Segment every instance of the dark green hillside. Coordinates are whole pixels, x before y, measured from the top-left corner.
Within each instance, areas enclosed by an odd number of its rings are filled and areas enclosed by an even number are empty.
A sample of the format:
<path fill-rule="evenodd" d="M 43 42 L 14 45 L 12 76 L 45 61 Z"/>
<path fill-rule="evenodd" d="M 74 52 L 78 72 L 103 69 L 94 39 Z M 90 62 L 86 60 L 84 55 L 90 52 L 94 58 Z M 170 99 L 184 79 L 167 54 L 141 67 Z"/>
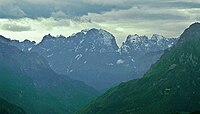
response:
<path fill-rule="evenodd" d="M 90 114 L 140 114 L 167 114 L 179 112 L 191 112 L 196 111 L 200 109 L 200 23 L 194 23 L 187 29 L 184 32 L 180 37 L 180 39 L 176 46 L 175 46 L 170 49 L 165 51 L 165 54 L 161 58 L 156 64 L 152 65 L 151 69 L 145 74 L 143 78 L 123 83 L 118 86 L 111 89 L 84 108 L 79 112 Z"/>
<path fill-rule="evenodd" d="M 17 106 L 9 103 L 5 100 L 1 98 L 0 99 L 0 114 L 25 114 L 24 110 Z"/>
<path fill-rule="evenodd" d="M 36 53 L 26 53 L 21 51 L 16 48 L 5 43 L 2 42 L 0 38 L 0 97 L 1 97 L 24 109 L 26 113 L 31 114 L 72 114 L 81 107 L 86 104 L 97 96 L 97 91 L 90 87 L 86 85 L 82 82 L 73 80 L 66 76 L 59 75 L 53 72 L 46 61 Z"/>

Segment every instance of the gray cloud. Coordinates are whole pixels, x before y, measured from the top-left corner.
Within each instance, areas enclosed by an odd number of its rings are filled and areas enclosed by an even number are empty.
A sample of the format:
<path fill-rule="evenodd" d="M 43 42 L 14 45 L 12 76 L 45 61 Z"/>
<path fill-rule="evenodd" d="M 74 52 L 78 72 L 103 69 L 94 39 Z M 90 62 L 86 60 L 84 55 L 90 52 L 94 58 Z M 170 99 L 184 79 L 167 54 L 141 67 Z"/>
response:
<path fill-rule="evenodd" d="M 21 18 L 26 17 L 35 19 L 36 18 L 47 18 L 51 17 L 56 18 L 64 18 L 71 19 L 75 18 L 75 20 L 80 17 L 90 14 L 90 13 L 101 14 L 108 12 L 122 10 L 127 10 L 132 8 L 133 7 L 148 7 L 149 9 L 153 8 L 157 8 L 158 11 L 161 8 L 166 8 L 166 9 L 170 8 L 174 9 L 189 8 L 200 8 L 200 3 L 196 0 L 187 1 L 185 0 L 167 0 L 163 1 L 157 0 L 147 0 L 149 1 L 143 0 L 105 0 L 107 1 L 99 0 L 47 0 L 1 0 L 0 3 L 0 18 Z M 147 14 L 148 10 L 141 12 L 135 16 L 129 16 L 135 19 L 135 18 L 142 19 L 144 18 L 155 19 L 151 17 L 166 19 L 172 19 L 172 18 L 176 19 L 183 18 L 179 15 L 175 15 L 167 13 L 163 14 L 165 11 L 159 13 L 153 14 L 148 13 Z"/>
<path fill-rule="evenodd" d="M 92 19 L 92 21 L 103 22 L 110 20 L 117 21 L 125 21 L 129 22 L 133 20 L 149 21 L 162 20 L 169 20 L 173 21 L 178 20 L 186 20 L 190 19 L 190 15 L 184 13 L 186 13 L 186 12 L 175 9 L 169 8 L 155 8 L 147 7 L 141 6 L 143 7 L 133 7 L 129 9 L 125 10 L 122 10 L 107 12 L 100 14 L 91 13 L 88 15 L 83 17 L 86 17 Z M 192 9 L 193 12 L 190 11 L 192 15 L 198 11 L 194 12 Z"/>
<path fill-rule="evenodd" d="M 12 4 L 8 4 L 4 5 L 0 4 L 0 18 L 10 18 L 8 17 L 15 18 L 21 18 L 25 16 L 26 16 L 25 12 L 19 7 Z"/>
<path fill-rule="evenodd" d="M 68 16 L 62 11 L 55 11 L 57 12 L 53 12 L 51 13 L 51 17 L 55 18 L 59 18 L 57 19 L 62 18 L 60 19 L 64 18 L 67 18 Z"/>
<path fill-rule="evenodd" d="M 113 4 L 112 5 L 110 1 L 108 5 L 106 1 L 104 4 L 100 4 L 99 2 L 92 2 L 92 0 L 89 0 L 90 2 L 83 0 L 67 0 L 69 1 L 63 0 L 57 0 L 59 1 L 51 0 L 41 0 L 43 1 L 35 0 L 16 0 L 14 1 L 10 0 L 6 1 L 8 2 L 2 1 L 0 1 L 0 18 L 19 18 L 23 17 L 36 18 L 41 17 L 48 18 L 52 16 L 52 13 L 55 17 L 55 13 L 60 13 L 68 15 L 63 17 L 65 18 L 69 18 L 86 15 L 89 13 L 100 13 L 113 10 L 114 9 L 126 9 L 131 7 L 131 5 L 116 4 L 116 2 Z M 8 11 L 11 10 L 13 11 Z M 113 0 L 115 1 L 117 0 Z"/>
<path fill-rule="evenodd" d="M 4 30 L 15 32 L 29 31 L 31 30 L 31 27 L 29 26 L 25 26 L 14 24 L 3 24 L 1 28 Z"/>
<path fill-rule="evenodd" d="M 200 20 L 200 0 L 0 0 L 0 23 L 1 27 L 0 32 L 4 32 L 7 36 L 11 37 L 11 35 L 16 36 L 22 38 L 25 36 L 33 37 L 36 39 L 42 38 L 42 34 L 43 35 L 47 33 L 69 35 L 82 29 L 91 28 L 100 28 L 111 31 L 121 41 L 129 34 L 140 33 L 138 34 L 149 35 L 155 33 L 159 33 L 165 35 L 171 36 L 175 36 L 179 35 L 182 30 L 186 27 L 193 22 Z M 10 30 L 11 31 L 15 31 L 15 33 L 11 34 Z M 10 25 L 10 20 L 12 21 Z"/>
<path fill-rule="evenodd" d="M 169 7 L 182 8 L 200 8 L 200 2 L 196 2 L 186 1 L 170 1 L 165 3 L 167 4 L 165 5 L 159 5 L 162 6 Z"/>

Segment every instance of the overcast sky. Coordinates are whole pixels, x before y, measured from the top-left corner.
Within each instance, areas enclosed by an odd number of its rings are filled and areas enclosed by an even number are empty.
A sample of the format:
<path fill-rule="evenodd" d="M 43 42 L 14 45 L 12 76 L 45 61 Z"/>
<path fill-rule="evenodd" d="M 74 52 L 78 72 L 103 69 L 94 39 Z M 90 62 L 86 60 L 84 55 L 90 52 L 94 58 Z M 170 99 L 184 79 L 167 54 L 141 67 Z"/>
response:
<path fill-rule="evenodd" d="M 17 39 L 22 40 L 27 39 L 34 40 L 38 42 L 42 39 L 43 36 L 50 33 L 55 36 L 60 35 L 68 36 L 83 29 L 97 28 L 101 28 L 106 30 L 112 33 L 116 38 L 119 45 L 124 41 L 129 34 L 135 34 L 151 36 L 154 33 L 163 35 L 169 37 L 178 37 L 183 31 L 187 27 L 192 23 L 200 20 L 200 0 L 0 0 L 0 34 L 13 39 Z"/>

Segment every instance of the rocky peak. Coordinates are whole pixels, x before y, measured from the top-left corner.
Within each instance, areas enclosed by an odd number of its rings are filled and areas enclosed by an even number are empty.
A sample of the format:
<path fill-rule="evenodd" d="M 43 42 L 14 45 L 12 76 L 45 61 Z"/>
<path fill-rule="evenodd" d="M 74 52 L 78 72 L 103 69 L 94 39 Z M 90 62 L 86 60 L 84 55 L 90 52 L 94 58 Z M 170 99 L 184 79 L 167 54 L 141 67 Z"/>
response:
<path fill-rule="evenodd" d="M 168 48 L 172 46 L 176 43 L 177 39 L 173 38 L 167 38 L 161 35 L 155 34 L 153 34 L 151 38 L 149 38 L 146 36 L 140 36 L 136 34 L 134 35 L 129 35 L 126 40 L 123 44 L 120 50 L 123 52 L 128 53 L 137 53 L 137 52 L 145 54 L 146 53 L 152 52 L 156 52 L 167 49 Z"/>
<path fill-rule="evenodd" d="M 165 39 L 165 37 L 161 35 L 155 34 L 153 34 L 151 38 L 151 40 L 153 40 L 157 41 L 163 39 Z"/>
<path fill-rule="evenodd" d="M 102 29 L 99 29 L 93 28 L 87 31 L 81 31 L 85 33 L 84 34 L 87 39 L 94 40 L 98 42 L 107 46 L 112 46 L 114 42 L 115 44 L 116 42 L 115 41 L 115 37 L 110 33 Z"/>
<path fill-rule="evenodd" d="M 140 36 L 137 34 L 133 35 L 128 35 L 127 39 L 125 43 L 134 43 L 148 40 L 148 37 L 146 36 Z"/>
<path fill-rule="evenodd" d="M 118 48 L 115 38 L 112 34 L 102 29 L 101 29 L 91 28 L 93 29 L 88 29 L 82 30 L 82 31 L 75 34 L 74 34 L 68 38 L 69 41 L 74 43 L 75 44 L 79 46 L 82 46 L 89 49 L 90 48 L 102 49 L 103 48 L 107 50 L 108 49 L 117 50 Z"/>
<path fill-rule="evenodd" d="M 31 41 L 27 39 L 26 39 L 21 43 L 28 44 L 32 44 L 30 45 L 34 44 L 35 46 L 36 42 L 35 41 Z"/>
<path fill-rule="evenodd" d="M 41 42 L 50 41 L 48 40 L 53 40 L 57 37 L 55 37 L 50 34 L 46 35 L 45 35 L 42 40 Z"/>

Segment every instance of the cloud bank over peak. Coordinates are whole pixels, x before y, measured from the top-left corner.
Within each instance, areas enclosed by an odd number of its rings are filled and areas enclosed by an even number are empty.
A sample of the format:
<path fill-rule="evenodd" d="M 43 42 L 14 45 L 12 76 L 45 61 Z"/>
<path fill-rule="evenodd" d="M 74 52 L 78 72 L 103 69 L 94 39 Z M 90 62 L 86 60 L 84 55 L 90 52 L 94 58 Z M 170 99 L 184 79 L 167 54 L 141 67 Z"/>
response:
<path fill-rule="evenodd" d="M 43 35 L 50 33 L 57 35 L 62 34 L 67 36 L 79 31 L 82 29 L 95 28 L 95 27 L 104 29 L 109 31 L 113 33 L 117 38 L 118 43 L 123 42 L 128 34 L 134 34 L 151 35 L 156 33 L 171 37 L 177 37 L 182 31 L 186 27 L 193 22 L 200 20 L 200 0 L 167 0 L 163 1 L 159 0 L 108 0 L 104 1 L 100 0 L 0 0 L 0 34 L 10 37 L 16 37 L 21 40 L 25 38 L 24 37 L 39 41 Z"/>

